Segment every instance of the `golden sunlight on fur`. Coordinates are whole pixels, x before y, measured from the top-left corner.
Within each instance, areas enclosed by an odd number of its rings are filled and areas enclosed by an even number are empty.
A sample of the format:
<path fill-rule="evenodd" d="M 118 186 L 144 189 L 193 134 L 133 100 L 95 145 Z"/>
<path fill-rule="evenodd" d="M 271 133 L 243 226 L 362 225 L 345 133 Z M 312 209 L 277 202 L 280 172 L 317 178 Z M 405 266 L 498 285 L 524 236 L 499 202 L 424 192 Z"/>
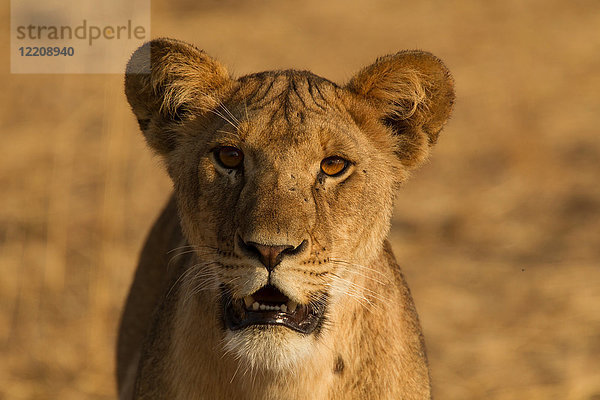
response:
<path fill-rule="evenodd" d="M 410 293 L 386 239 L 396 190 L 406 179 L 409 171 L 423 163 L 451 112 L 454 96 L 451 74 L 439 59 L 423 51 L 405 51 L 380 58 L 342 86 L 306 71 L 278 70 L 231 78 L 224 67 L 190 44 L 170 39 L 157 39 L 141 47 L 130 59 L 125 80 L 126 95 L 149 146 L 161 156 L 174 185 L 174 195 L 156 223 L 141 258 L 122 319 L 118 355 L 118 374 L 121 399 L 196 399 L 209 395 L 214 399 L 430 399 L 430 381 L 422 333 Z M 165 254 L 176 254 L 166 266 Z"/>
<path fill-rule="evenodd" d="M 280 1 L 152 0 L 151 37 L 171 36 L 199 46 L 206 53 L 190 54 L 220 69 L 226 66 L 226 82 L 259 71 L 293 68 L 310 71 L 344 87 L 379 57 L 404 49 L 426 49 L 441 58 L 455 80 L 456 98 L 451 117 L 426 162 L 417 169 L 397 169 L 396 177 L 409 172 L 412 177 L 396 193 L 388 240 L 411 290 L 426 344 L 434 400 L 600 400 L 600 187 L 598 177 L 600 154 L 600 34 L 600 1 L 416 1 L 399 3 L 381 0 Z M 123 90 L 123 74 L 11 74 L 11 42 L 8 28 L 4 40 L 0 119 L 2 123 L 2 156 L 0 160 L 0 400 L 116 400 L 115 353 L 119 323 L 128 292 L 137 293 L 127 304 L 119 349 L 119 382 L 134 384 L 143 338 L 161 330 L 151 326 L 153 308 L 175 278 L 187 287 L 171 290 L 189 309 L 189 331 L 198 334 L 197 301 L 210 314 L 204 300 L 227 277 L 236 300 L 259 287 L 269 273 L 260 261 L 215 277 L 219 267 L 190 260 L 197 273 L 178 270 L 194 244 L 183 239 L 175 202 L 164 208 L 174 189 L 160 151 L 149 151 Z M 303 264 L 302 268 L 332 268 L 324 284 L 329 287 L 328 315 L 342 312 L 360 302 L 373 310 L 367 317 L 386 321 L 393 312 L 379 303 L 395 296 L 387 288 L 396 285 L 396 275 L 372 269 L 373 263 L 353 262 L 334 248 L 333 264 Z M 337 322 L 329 320 L 308 356 L 294 361 L 307 367 L 285 375 L 292 381 L 314 389 L 314 398 L 329 397 L 328 387 L 342 379 L 351 389 L 354 370 L 378 371 L 378 376 L 365 372 L 360 384 L 378 379 L 387 368 L 353 352 L 341 352 L 337 342 L 355 337 L 334 332 Z M 208 353 L 202 364 L 222 381 L 238 388 L 265 381 L 264 374 L 236 359 L 248 354 L 241 345 L 222 359 Z M 403 79 L 402 118 L 417 112 L 427 88 L 415 67 Z M 236 173 L 229 175 L 213 159 L 199 159 L 205 186 L 217 185 L 234 195 Z M 309 273 L 302 286 L 284 257 L 279 282 L 288 297 L 302 298 L 308 291 Z M 344 204 L 319 210 L 322 221 L 368 205 L 355 185 Z M 279 161 L 276 168 L 307 169 L 316 175 L 325 159 L 304 153 L 296 166 L 293 156 Z M 340 219 L 330 221 L 339 237 L 363 237 L 372 215 L 366 210 L 363 224 L 340 226 Z M 367 350 L 400 340 L 400 331 L 387 338 L 372 333 L 358 348 Z M 197 87 L 183 86 L 170 94 L 170 104 L 201 97 Z M 195 364 L 193 343 L 180 342 L 172 361 Z M 179 368 L 172 371 L 179 391 L 189 390 L 196 376 Z M 225 352 L 227 333 L 220 322 L 210 346 Z M 383 283 L 373 294 L 356 279 L 365 273 Z M 244 171 L 254 172 L 255 149 L 243 149 Z M 243 126 L 247 122 L 244 109 L 220 99 Z M 0 11 L 5 28 L 12 25 L 10 1 Z M 389 183 L 372 178 L 383 173 L 368 168 L 369 180 L 384 187 Z M 321 382 L 320 364 L 336 372 Z M 223 362 L 231 367 L 227 376 L 213 366 Z M 345 319 L 341 321 L 356 330 L 366 324 Z M 362 169 L 340 163 L 342 169 L 354 175 Z M 256 227 L 254 234 L 268 238 L 269 230 Z M 343 127 L 342 117 L 334 115 L 331 124 Z M 304 93 L 305 80 L 295 80 L 300 94 Z M 168 210 L 148 236 L 162 209 Z M 341 190 L 353 182 L 326 187 Z M 241 223 L 246 212 L 241 210 L 234 218 Z M 367 258 L 377 248 L 364 246 Z M 325 185 L 339 178 L 323 176 Z M 134 281 L 137 263 L 144 265 Z M 195 134 L 183 121 L 180 128 Z M 326 98 L 327 86 L 318 85 Z M 371 160 L 374 169 L 382 161 Z"/>

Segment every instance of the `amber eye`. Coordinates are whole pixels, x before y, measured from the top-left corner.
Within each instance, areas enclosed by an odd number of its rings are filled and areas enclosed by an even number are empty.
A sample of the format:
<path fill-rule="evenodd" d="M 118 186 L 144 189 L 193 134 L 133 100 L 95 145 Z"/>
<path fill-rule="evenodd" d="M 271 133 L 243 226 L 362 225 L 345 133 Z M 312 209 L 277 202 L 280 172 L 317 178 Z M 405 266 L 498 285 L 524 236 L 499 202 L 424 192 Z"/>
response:
<path fill-rule="evenodd" d="M 242 166 L 244 157 L 243 152 L 239 149 L 235 147 L 229 146 L 224 146 L 216 149 L 215 154 L 217 160 L 224 168 L 231 169 L 236 169 Z"/>
<path fill-rule="evenodd" d="M 322 160 L 320 166 L 322 172 L 329 176 L 335 176 L 340 174 L 346 169 L 348 165 L 348 161 L 338 156 L 331 156 L 333 157 L 328 157 Z"/>

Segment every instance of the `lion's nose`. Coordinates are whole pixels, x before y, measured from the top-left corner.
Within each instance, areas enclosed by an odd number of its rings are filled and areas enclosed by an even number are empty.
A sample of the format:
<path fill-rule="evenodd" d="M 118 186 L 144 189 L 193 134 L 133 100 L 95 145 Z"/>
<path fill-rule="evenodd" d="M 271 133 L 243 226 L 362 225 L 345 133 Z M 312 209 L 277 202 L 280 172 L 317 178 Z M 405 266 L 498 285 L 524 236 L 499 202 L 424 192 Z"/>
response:
<path fill-rule="evenodd" d="M 306 245 L 306 239 L 299 246 L 287 245 L 266 245 L 251 241 L 246 242 L 240 238 L 240 246 L 245 249 L 247 253 L 255 255 L 267 269 L 270 272 L 280 263 L 282 258 L 287 255 L 293 255 L 299 253 Z"/>

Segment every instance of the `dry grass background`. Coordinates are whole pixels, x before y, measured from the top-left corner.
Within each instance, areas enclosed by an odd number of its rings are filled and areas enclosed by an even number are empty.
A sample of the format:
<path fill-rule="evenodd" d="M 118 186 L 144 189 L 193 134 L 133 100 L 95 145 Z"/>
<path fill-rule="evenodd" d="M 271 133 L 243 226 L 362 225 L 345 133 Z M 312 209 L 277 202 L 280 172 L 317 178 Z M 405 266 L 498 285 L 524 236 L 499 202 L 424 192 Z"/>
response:
<path fill-rule="evenodd" d="M 305 68 L 342 83 L 376 56 L 407 48 L 425 48 L 443 58 L 455 75 L 458 98 L 454 117 L 443 134 L 431 160 L 400 192 L 390 238 L 406 273 L 422 319 L 430 355 L 435 395 L 439 399 L 600 399 L 600 99 L 600 4 L 596 1 L 390 1 L 179 1 L 153 0 L 152 36 L 169 36 L 193 42 L 227 64 L 236 75 L 280 67 Z M 144 236 L 171 189 L 158 161 L 146 149 L 122 92 L 122 76 L 101 75 L 9 75 L 6 28 L 2 37 L 2 88 L 0 92 L 2 143 L 0 161 L 0 399 L 114 399 L 113 356 L 118 318 Z M 8 4 L 2 4 L 2 21 L 8 26 Z"/>

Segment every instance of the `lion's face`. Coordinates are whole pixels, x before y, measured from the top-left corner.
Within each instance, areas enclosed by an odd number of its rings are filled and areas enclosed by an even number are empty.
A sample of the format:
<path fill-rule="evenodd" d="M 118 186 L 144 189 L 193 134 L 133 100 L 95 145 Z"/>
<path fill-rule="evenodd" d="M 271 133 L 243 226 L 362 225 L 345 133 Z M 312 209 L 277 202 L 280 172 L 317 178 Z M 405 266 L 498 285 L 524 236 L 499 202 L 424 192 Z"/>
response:
<path fill-rule="evenodd" d="M 150 75 L 129 75 L 126 87 L 129 100 L 150 144 L 164 156 L 175 185 L 184 233 L 197 254 L 198 263 L 182 275 L 182 295 L 188 299 L 200 295 L 212 301 L 199 307 L 212 307 L 222 321 L 225 348 L 257 368 L 278 369 L 289 367 L 312 349 L 336 322 L 341 303 L 350 296 L 361 300 L 372 272 L 367 265 L 381 250 L 388 230 L 395 189 L 405 178 L 407 170 L 420 162 L 446 119 L 452 99 L 423 79 L 431 70 L 449 82 L 448 74 L 432 56 L 403 55 L 402 62 L 391 58 L 364 70 L 345 89 L 307 72 L 285 71 L 252 75 L 232 81 L 215 61 L 181 42 L 162 40 L 154 42 Z M 431 99 L 434 95 L 448 102 L 443 120 L 430 113 L 440 106 Z M 400 68 L 408 56 L 427 66 L 415 72 L 415 66 Z M 397 97 L 386 98 L 397 89 Z M 400 71 L 393 75 L 396 62 Z"/>
<path fill-rule="evenodd" d="M 192 183 L 184 183 L 177 188 L 180 197 L 197 199 L 191 205 L 181 207 L 190 244 L 197 246 L 200 260 L 198 271 L 203 277 L 197 284 L 209 286 L 215 299 L 219 298 L 230 344 L 241 354 L 253 353 L 259 344 L 258 354 L 266 354 L 263 345 L 278 352 L 293 348 L 296 354 L 302 342 L 311 343 L 329 317 L 332 305 L 364 272 L 358 264 L 379 249 L 388 227 L 394 184 L 399 166 L 391 143 L 377 143 L 357 126 L 347 110 L 334 108 L 338 88 L 309 74 L 296 76 L 281 74 L 250 77 L 240 84 L 240 94 L 216 109 L 222 116 L 212 115 L 210 132 L 193 140 L 188 146 L 197 157 L 185 157 L 184 175 L 198 179 L 199 192 L 194 196 Z M 254 86 L 271 88 L 256 101 L 253 97 Z M 191 123 L 190 130 L 203 129 Z M 323 95 L 315 98 L 311 90 Z M 270 355 L 269 360 L 281 358 Z"/>

